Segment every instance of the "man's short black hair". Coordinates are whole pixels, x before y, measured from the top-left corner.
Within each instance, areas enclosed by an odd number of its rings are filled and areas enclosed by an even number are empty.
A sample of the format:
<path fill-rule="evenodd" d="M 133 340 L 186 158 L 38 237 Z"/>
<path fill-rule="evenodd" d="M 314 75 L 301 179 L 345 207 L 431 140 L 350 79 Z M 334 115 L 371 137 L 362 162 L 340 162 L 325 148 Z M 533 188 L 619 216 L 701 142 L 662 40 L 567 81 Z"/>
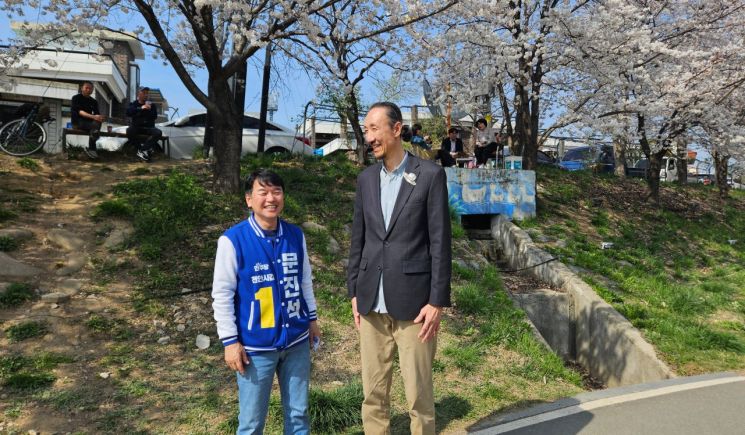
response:
<path fill-rule="evenodd" d="M 450 127 L 452 128 L 448 129 L 448 133 L 456 133 L 459 131 L 454 127 Z"/>
<path fill-rule="evenodd" d="M 412 127 L 412 132 L 413 134 L 417 134 L 419 132 L 423 129 L 422 125 L 418 123 L 414 123 Z"/>
<path fill-rule="evenodd" d="M 142 86 L 138 88 L 138 89 L 139 92 L 148 91 L 149 93 L 150 89 L 150 88 L 146 86 Z"/>
<path fill-rule="evenodd" d="M 389 119 L 391 127 L 393 126 L 398 122 L 403 122 L 402 114 L 400 109 L 395 103 L 389 102 L 376 102 L 370 106 L 370 110 L 377 108 L 383 108 L 386 110 L 386 114 Z"/>
<path fill-rule="evenodd" d="M 284 183 L 281 177 L 276 173 L 270 170 L 264 169 L 260 169 L 251 173 L 247 178 L 244 185 L 246 194 L 250 194 L 253 188 L 254 182 L 258 181 L 261 186 L 269 186 L 280 187 L 284 192 Z"/>
<path fill-rule="evenodd" d="M 94 86 L 93 82 L 88 80 L 85 80 L 81 82 L 79 86 L 81 90 L 83 86 L 87 84 L 91 85 L 91 87 L 95 87 Z"/>
<path fill-rule="evenodd" d="M 488 126 L 488 123 L 485 118 L 481 118 L 477 120 L 477 125 L 480 124 L 484 124 L 484 126 Z"/>

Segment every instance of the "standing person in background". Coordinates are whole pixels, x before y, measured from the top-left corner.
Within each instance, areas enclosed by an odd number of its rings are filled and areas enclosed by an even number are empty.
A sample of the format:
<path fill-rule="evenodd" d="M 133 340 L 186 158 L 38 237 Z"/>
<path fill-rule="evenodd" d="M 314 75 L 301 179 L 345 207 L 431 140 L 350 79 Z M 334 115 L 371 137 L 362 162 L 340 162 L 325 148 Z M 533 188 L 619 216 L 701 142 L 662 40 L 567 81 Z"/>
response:
<path fill-rule="evenodd" d="M 497 146 L 492 129 L 488 127 L 487 121 L 483 117 L 477 121 L 476 142 L 475 154 L 477 166 L 483 166 L 490 157 L 494 155 L 497 149 Z"/>
<path fill-rule="evenodd" d="M 157 142 L 162 136 L 161 130 L 155 128 L 155 121 L 158 115 L 157 108 L 149 99 L 149 87 L 141 87 L 138 91 L 136 100 L 131 102 L 127 110 L 127 116 L 131 117 L 131 123 L 127 130 L 127 135 L 131 138 L 137 141 L 137 157 L 146 162 L 151 160 L 153 151 L 157 146 Z M 142 141 L 136 136 L 148 136 L 146 140 Z"/>
<path fill-rule="evenodd" d="M 224 347 L 224 358 L 228 367 L 236 372 L 239 398 L 239 418 L 237 434 L 263 434 L 275 372 L 278 378 L 284 418 L 284 435 L 306 435 L 311 432 L 308 411 L 308 396 L 310 372 L 310 345 L 316 347 L 320 342 L 320 330 L 317 324 L 316 308 L 309 258 L 304 234 L 300 228 L 279 218 L 284 206 L 284 182 L 275 172 L 260 169 L 249 176 L 245 185 L 245 201 L 252 212 L 248 219 L 230 228 L 218 239 L 212 292 L 214 313 L 219 337 Z"/>
<path fill-rule="evenodd" d="M 89 135 L 88 146 L 85 150 L 86 155 L 92 159 L 97 159 L 96 142 L 100 136 L 101 125 L 105 121 L 105 117 L 100 114 L 98 103 L 92 96 L 94 88 L 93 83 L 89 81 L 83 81 L 80 86 L 80 92 L 74 96 L 71 101 L 71 122 L 74 129 L 87 131 Z"/>
<path fill-rule="evenodd" d="M 440 160 L 443 167 L 450 167 L 456 165 L 456 157 L 463 152 L 463 143 L 461 139 L 457 137 L 458 130 L 452 126 L 448 131 L 448 137 L 442 140 L 441 146 L 437 153 L 436 160 Z"/>
<path fill-rule="evenodd" d="M 365 141 L 371 145 L 375 157 L 381 162 L 367 168 L 358 177 L 354 209 L 347 282 L 355 326 L 359 330 L 363 389 L 362 420 L 366 435 L 390 434 L 390 390 L 392 381 L 393 359 L 397 349 L 409 413 L 411 434 L 435 434 L 435 416 L 432 365 L 436 349 L 436 339 L 443 307 L 450 306 L 451 248 L 451 229 L 445 171 L 433 162 L 421 159 L 403 150 L 401 135 L 403 129 L 401 111 L 394 103 L 380 102 L 372 105 L 365 119 Z"/>

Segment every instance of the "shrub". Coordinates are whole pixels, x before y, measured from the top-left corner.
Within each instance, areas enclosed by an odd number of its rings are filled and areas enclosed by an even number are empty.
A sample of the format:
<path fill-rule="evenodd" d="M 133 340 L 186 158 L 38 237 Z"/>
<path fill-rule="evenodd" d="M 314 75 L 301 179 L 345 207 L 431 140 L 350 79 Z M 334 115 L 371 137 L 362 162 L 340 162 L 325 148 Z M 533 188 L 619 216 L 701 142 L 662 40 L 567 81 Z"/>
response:
<path fill-rule="evenodd" d="M 22 283 L 11 283 L 4 292 L 0 293 L 0 307 L 6 308 L 7 307 L 13 307 L 19 305 L 25 301 L 32 300 L 35 296 L 30 284 Z"/>
<path fill-rule="evenodd" d="M 125 204 L 129 207 L 121 206 L 113 207 L 112 210 L 124 211 L 129 210 L 132 217 L 137 241 L 143 246 L 142 252 L 146 258 L 157 258 L 168 245 L 185 237 L 194 228 L 204 223 L 214 208 L 211 195 L 202 187 L 194 177 L 175 170 L 167 176 L 144 180 L 135 180 L 115 186 L 114 192 L 119 198 L 120 204 Z M 130 212 L 137 209 L 136 213 Z"/>
<path fill-rule="evenodd" d="M 121 217 L 125 218 L 133 215 L 133 209 L 131 205 L 122 199 L 115 199 L 102 202 L 97 205 L 93 212 L 93 218 L 114 217 Z"/>
<path fill-rule="evenodd" d="M 30 321 L 17 324 L 10 327 L 5 331 L 5 333 L 11 343 L 22 341 L 31 338 L 43 335 L 48 331 L 48 327 L 45 322 L 31 321 Z"/>

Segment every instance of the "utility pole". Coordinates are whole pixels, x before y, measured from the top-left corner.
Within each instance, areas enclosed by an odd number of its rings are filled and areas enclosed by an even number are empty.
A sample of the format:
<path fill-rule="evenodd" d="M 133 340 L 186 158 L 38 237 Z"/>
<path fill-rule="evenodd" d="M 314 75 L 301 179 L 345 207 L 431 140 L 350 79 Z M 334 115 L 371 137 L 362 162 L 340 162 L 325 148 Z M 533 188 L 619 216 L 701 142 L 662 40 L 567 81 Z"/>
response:
<path fill-rule="evenodd" d="M 269 91 L 271 64 L 271 40 L 267 45 L 265 50 L 265 59 L 263 71 L 262 91 L 260 113 L 260 120 L 258 137 L 257 152 L 262 154 L 265 150 L 266 125 Z"/>

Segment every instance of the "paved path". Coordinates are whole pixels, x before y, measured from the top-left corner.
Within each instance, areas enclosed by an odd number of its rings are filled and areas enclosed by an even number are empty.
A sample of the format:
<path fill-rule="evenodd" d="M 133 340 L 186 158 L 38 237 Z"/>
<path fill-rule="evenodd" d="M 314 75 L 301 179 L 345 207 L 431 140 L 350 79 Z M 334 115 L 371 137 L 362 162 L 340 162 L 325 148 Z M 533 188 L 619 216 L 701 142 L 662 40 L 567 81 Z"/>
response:
<path fill-rule="evenodd" d="M 469 432 L 480 435 L 508 434 L 512 435 L 545 434 L 601 434 L 605 435 L 632 434 L 676 435 L 727 434 L 745 435 L 745 377 L 730 373 L 724 373 L 676 379 L 587 393 L 571 398 L 496 417 L 489 427 Z"/>

